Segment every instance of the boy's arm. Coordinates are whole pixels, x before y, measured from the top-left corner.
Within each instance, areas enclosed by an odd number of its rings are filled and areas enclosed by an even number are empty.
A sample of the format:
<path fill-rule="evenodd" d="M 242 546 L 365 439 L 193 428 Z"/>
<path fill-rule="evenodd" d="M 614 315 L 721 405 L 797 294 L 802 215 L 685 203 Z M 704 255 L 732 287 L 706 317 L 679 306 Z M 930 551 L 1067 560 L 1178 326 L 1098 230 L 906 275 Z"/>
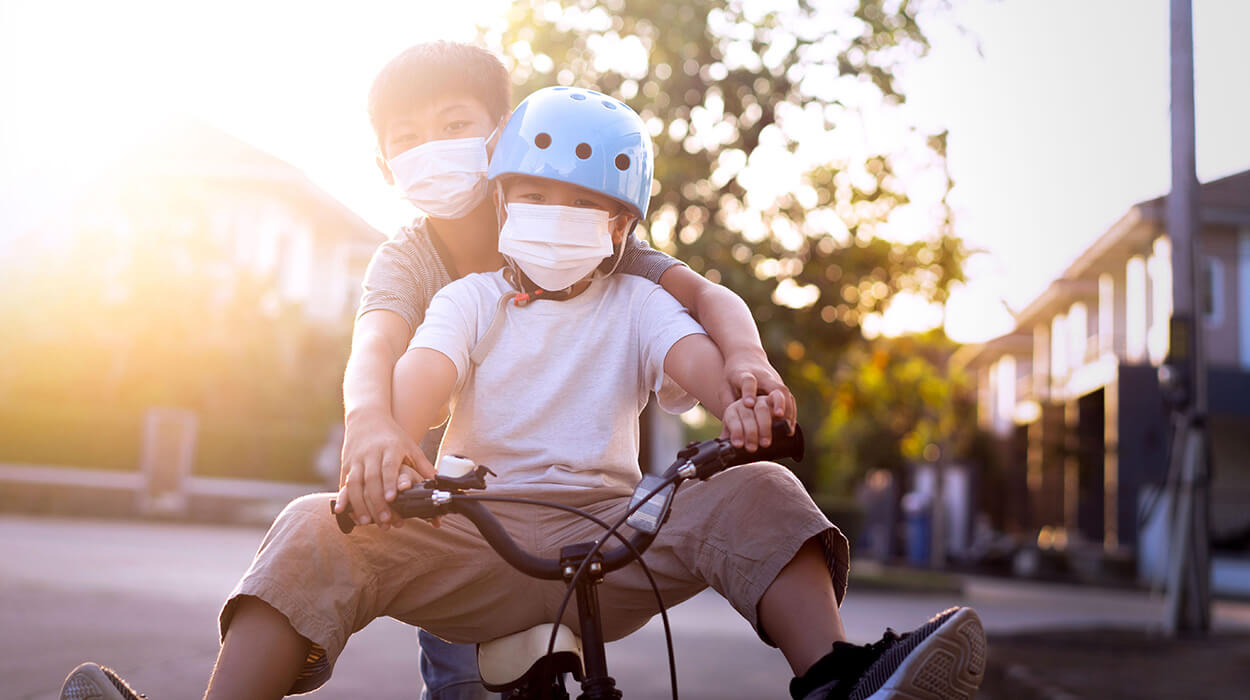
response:
<path fill-rule="evenodd" d="M 418 445 L 420 436 L 411 436 L 402 430 L 391 414 L 392 373 L 398 359 L 403 355 L 412 332 L 406 320 L 396 313 L 382 308 L 365 313 L 359 317 L 353 330 L 352 349 L 347 363 L 343 385 L 345 416 L 345 430 L 339 486 L 343 485 L 352 466 L 359 465 L 362 470 L 375 469 L 394 470 L 406 459 L 412 461 L 420 473 L 433 472 Z"/>
<path fill-rule="evenodd" d="M 760 397 L 747 406 L 745 398 L 733 398 L 722 391 L 725 363 L 721 351 L 705 334 L 691 334 L 682 338 L 672 345 L 664 359 L 664 372 L 723 423 L 722 436 L 728 436 L 735 447 L 745 447 L 750 453 L 760 446 L 767 447 L 771 441 L 771 426 L 774 414 L 783 415 L 772 410 L 771 396 Z"/>
<path fill-rule="evenodd" d="M 727 405 L 739 396 L 747 407 L 754 408 L 757 393 L 767 395 L 774 414 L 793 423 L 797 413 L 794 397 L 769 362 L 751 312 L 742 299 L 726 287 L 713 283 L 684 265 L 674 264 L 660 276 L 660 285 L 680 302 L 703 327 L 723 354 L 719 380 L 720 404 Z"/>
<path fill-rule="evenodd" d="M 427 348 L 415 348 L 406 352 L 394 366 L 393 383 L 386 389 L 392 400 L 391 413 L 397 426 L 413 442 L 440 418 L 453 390 L 457 376 L 455 365 L 443 353 Z M 352 465 L 339 494 L 340 512 L 349 504 L 354 508 L 359 525 L 375 522 L 384 527 L 390 523 L 400 527 L 403 521 L 395 516 L 388 505 L 399 492 L 411 487 L 418 479 L 434 476 L 433 468 L 422 458 L 420 463 L 426 468 L 418 470 L 394 460 L 359 462 Z M 422 387 L 421 391 L 395 390 L 414 386 Z"/>

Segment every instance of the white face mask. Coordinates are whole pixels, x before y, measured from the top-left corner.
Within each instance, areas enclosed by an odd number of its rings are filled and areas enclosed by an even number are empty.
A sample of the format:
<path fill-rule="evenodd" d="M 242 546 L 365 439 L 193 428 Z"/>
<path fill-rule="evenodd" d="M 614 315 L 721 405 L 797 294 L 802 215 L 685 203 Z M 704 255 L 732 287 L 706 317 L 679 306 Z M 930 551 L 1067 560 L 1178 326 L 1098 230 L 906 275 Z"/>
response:
<path fill-rule="evenodd" d="M 388 161 L 388 165 L 404 197 L 432 217 L 444 219 L 456 219 L 464 217 L 486 198 L 488 161 L 485 137 L 434 140 L 403 152 Z"/>
<path fill-rule="evenodd" d="M 531 280 L 547 291 L 557 291 L 567 288 L 592 273 L 603 259 L 614 253 L 608 212 L 600 209 L 509 202 L 506 206 L 507 218 L 499 233 L 499 252 L 512 259 Z"/>

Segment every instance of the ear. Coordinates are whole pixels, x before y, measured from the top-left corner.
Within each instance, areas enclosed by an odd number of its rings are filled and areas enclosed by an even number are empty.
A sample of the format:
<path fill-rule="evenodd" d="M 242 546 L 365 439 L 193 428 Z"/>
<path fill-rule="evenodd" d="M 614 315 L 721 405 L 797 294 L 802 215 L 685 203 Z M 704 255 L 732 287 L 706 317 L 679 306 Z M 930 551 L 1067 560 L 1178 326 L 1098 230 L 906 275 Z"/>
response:
<path fill-rule="evenodd" d="M 496 182 L 491 189 L 498 225 L 501 230 L 507 219 L 507 210 L 505 204 L 505 197 L 502 185 Z"/>
<path fill-rule="evenodd" d="M 393 174 L 381 153 L 375 153 L 375 163 L 388 185 L 395 185 L 395 180 Z"/>
<path fill-rule="evenodd" d="M 491 136 L 487 139 L 486 147 L 488 154 L 488 158 L 493 156 L 493 152 L 498 142 L 502 132 L 513 111 L 509 110 L 508 112 L 501 116 L 497 122 Z"/>
<path fill-rule="evenodd" d="M 611 230 L 613 245 L 620 245 L 634 228 L 638 220 L 635 215 L 625 212 L 621 212 L 609 220 Z"/>

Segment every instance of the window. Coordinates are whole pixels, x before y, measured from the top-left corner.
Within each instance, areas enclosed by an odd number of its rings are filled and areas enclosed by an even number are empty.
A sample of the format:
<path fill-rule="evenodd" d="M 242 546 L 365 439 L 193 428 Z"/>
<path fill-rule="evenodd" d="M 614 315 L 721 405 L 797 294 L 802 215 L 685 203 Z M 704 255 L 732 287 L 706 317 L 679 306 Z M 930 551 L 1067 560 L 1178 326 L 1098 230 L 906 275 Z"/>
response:
<path fill-rule="evenodd" d="M 1154 240 L 1153 253 L 1147 263 L 1151 297 L 1149 324 L 1147 334 L 1147 343 L 1149 359 L 1154 364 L 1162 363 L 1167 356 L 1170 340 L 1170 331 L 1169 327 L 1172 310 L 1172 265 L 1170 241 L 1163 236 Z"/>
<path fill-rule="evenodd" d="M 1217 258 L 1210 256 L 1206 256 L 1203 261 L 1199 291 L 1201 308 L 1204 320 L 1210 326 L 1221 326 L 1224 318 L 1224 297 L 1223 292 L 1224 280 L 1223 262 Z"/>
<path fill-rule="evenodd" d="M 1097 330 L 1098 338 L 1098 350 L 1101 355 L 1109 354 L 1114 351 L 1115 317 L 1114 299 L 1115 285 L 1113 276 L 1109 273 L 1104 273 L 1099 276 L 1098 285 L 1098 301 L 1097 314 L 1098 326 Z"/>
<path fill-rule="evenodd" d="M 1053 317 L 1051 325 L 1050 342 L 1051 378 L 1053 384 L 1061 384 L 1067 377 L 1069 369 L 1069 358 L 1066 332 L 1066 315 L 1060 314 Z"/>
<path fill-rule="evenodd" d="M 1146 265 L 1143 257 L 1135 256 L 1128 261 L 1126 267 L 1126 359 L 1132 363 L 1142 362 L 1146 354 L 1147 314 L 1147 284 Z"/>
<path fill-rule="evenodd" d="M 1066 328 L 1068 344 L 1068 366 L 1073 369 L 1081 367 L 1085 364 L 1086 355 L 1088 347 L 1088 316 L 1086 304 L 1079 302 L 1075 302 L 1070 306 L 1067 316 Z"/>

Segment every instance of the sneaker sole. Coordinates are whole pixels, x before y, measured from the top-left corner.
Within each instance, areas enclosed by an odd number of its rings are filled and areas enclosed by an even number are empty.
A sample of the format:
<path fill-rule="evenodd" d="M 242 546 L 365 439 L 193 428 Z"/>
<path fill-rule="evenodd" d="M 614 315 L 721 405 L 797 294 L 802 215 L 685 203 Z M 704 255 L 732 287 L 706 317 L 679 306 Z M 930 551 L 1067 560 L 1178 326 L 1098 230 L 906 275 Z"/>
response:
<path fill-rule="evenodd" d="M 940 620 L 936 628 L 929 633 L 875 692 L 867 697 L 873 700 L 967 700 L 974 697 L 984 678 L 988 652 L 986 638 L 979 616 L 972 608 L 958 608 L 938 616 L 935 621 Z"/>
<path fill-rule="evenodd" d="M 117 686 L 125 683 L 110 670 L 93 663 L 84 663 L 73 670 L 64 682 L 58 700 L 125 700 L 144 697 L 130 692 L 125 692 Z"/>

